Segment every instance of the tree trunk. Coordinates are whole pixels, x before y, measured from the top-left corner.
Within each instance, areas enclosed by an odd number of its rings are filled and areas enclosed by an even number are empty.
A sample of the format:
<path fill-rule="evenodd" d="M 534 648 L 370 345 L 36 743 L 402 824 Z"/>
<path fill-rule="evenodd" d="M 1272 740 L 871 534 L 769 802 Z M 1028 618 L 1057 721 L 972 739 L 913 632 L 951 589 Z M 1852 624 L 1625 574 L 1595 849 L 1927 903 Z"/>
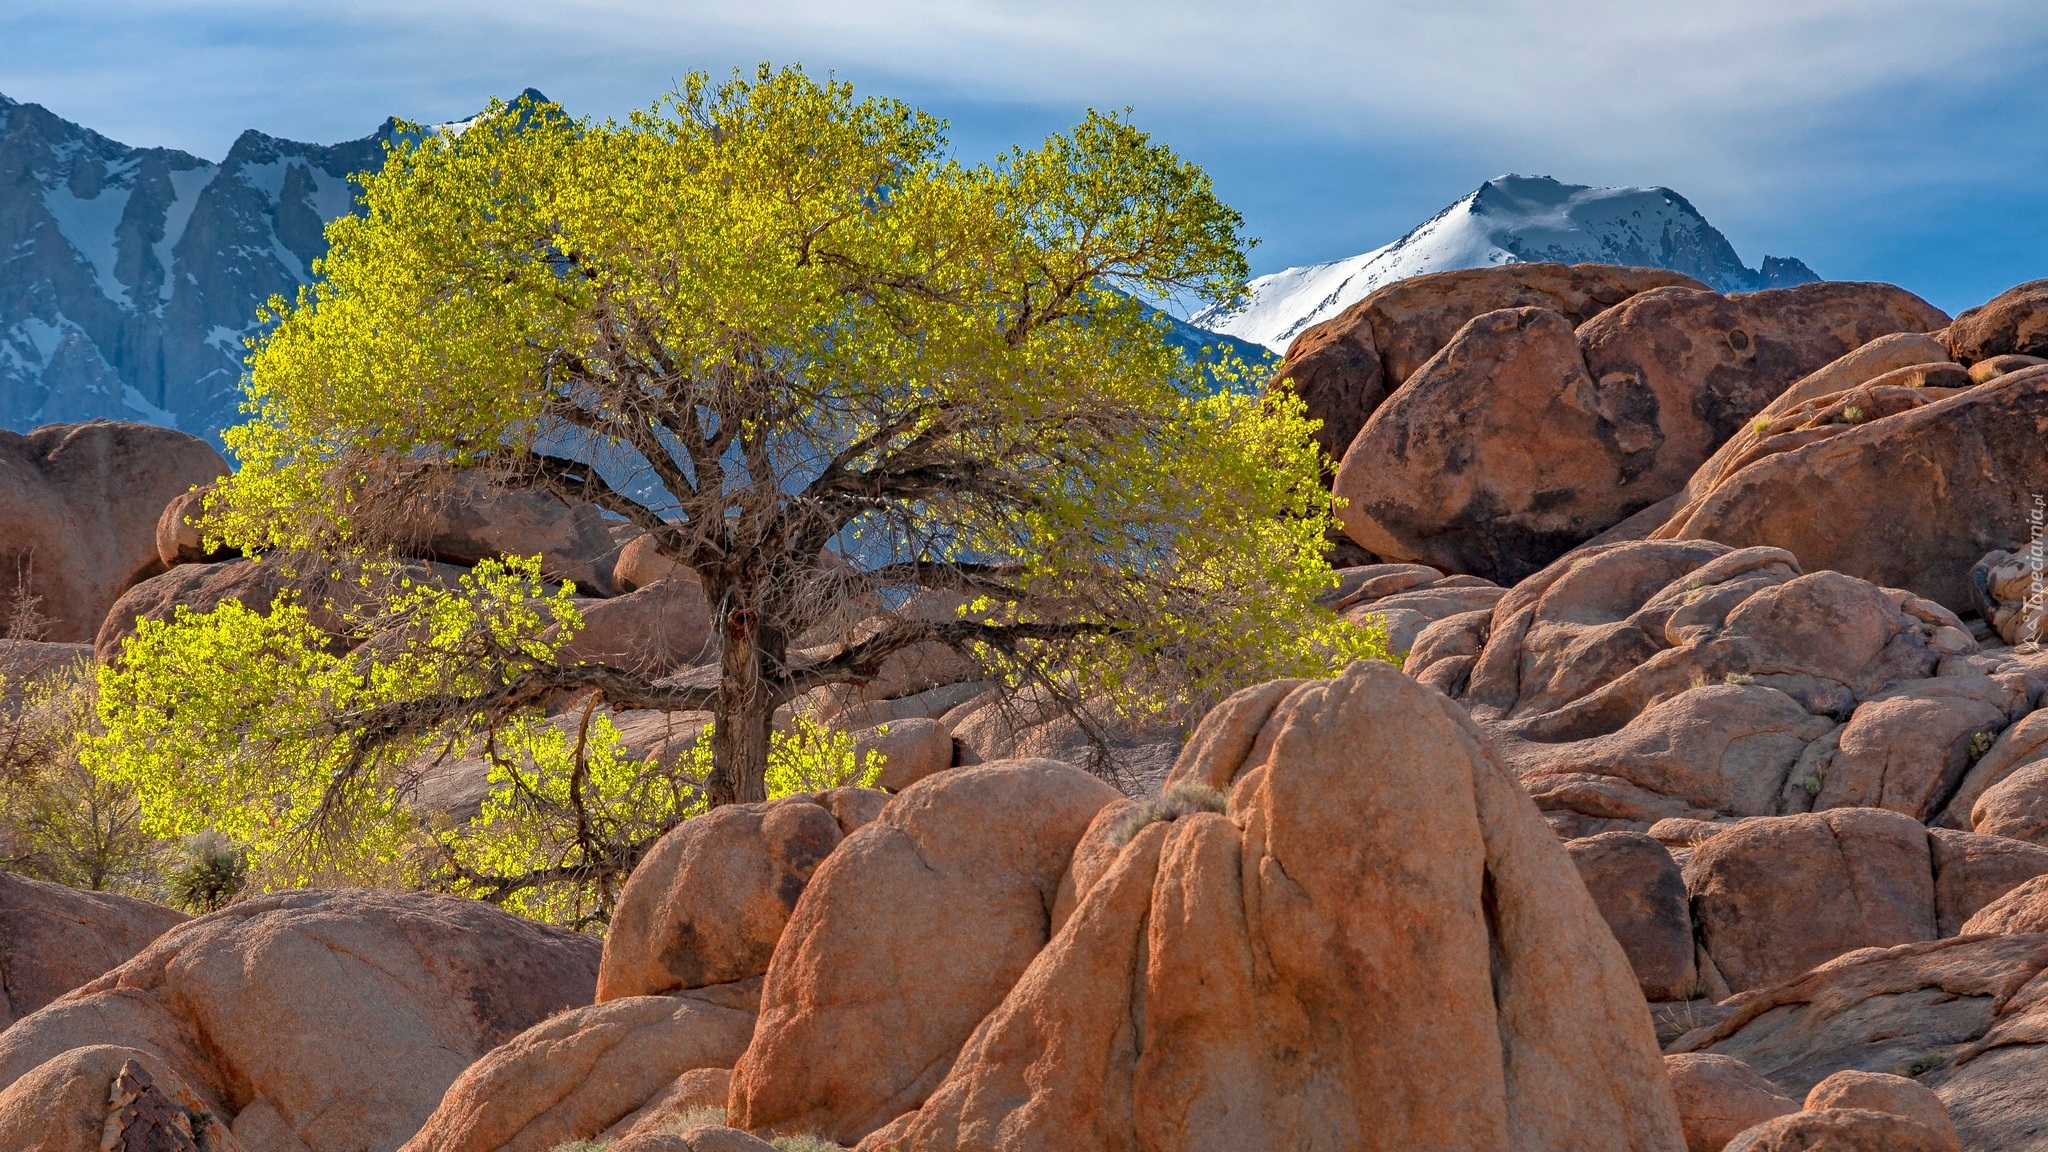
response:
<path fill-rule="evenodd" d="M 713 771 L 708 783 L 709 803 L 714 807 L 730 803 L 758 802 L 767 799 L 765 780 L 773 713 L 781 701 L 773 690 L 772 677 L 783 662 L 786 644 L 780 636 L 761 626 L 757 612 L 735 607 L 726 613 L 719 694 L 714 708 Z"/>

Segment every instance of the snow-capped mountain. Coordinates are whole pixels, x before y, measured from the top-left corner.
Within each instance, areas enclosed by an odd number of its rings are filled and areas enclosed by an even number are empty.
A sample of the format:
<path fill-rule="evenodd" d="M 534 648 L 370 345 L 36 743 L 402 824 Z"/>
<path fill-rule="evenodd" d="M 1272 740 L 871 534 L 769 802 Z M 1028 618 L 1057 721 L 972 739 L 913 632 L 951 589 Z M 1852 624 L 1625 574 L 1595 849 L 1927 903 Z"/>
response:
<path fill-rule="evenodd" d="M 39 106 L 0 98 L 0 376 L 0 427 L 22 430 L 43 423 L 100 417 L 155 422 L 210 436 L 236 419 L 246 337 L 254 330 L 256 308 L 274 294 L 289 297 L 310 279 L 310 264 L 325 252 L 324 225 L 352 209 L 355 189 L 348 176 L 381 165 L 394 120 L 360 140 L 327 146 L 283 140 L 251 130 L 242 134 L 218 164 L 172 149 L 129 147 L 72 123 Z"/>
<path fill-rule="evenodd" d="M 1664 268 L 1685 273 L 1722 292 L 1746 291 L 1815 281 L 1820 278 L 1798 259 L 1766 256 L 1758 270 L 1745 266 L 1729 242 L 1683 197 L 1668 188 L 1599 188 L 1561 183 L 1551 178 L 1508 175 L 1489 180 L 1395 242 L 1375 250 L 1338 261 L 1288 269 L 1250 281 L 1246 299 L 1235 309 L 1209 308 L 1190 318 L 1197 327 L 1255 342 L 1282 353 L 1298 334 L 1388 284 L 1418 274 L 1521 262 L 1599 263 Z"/>

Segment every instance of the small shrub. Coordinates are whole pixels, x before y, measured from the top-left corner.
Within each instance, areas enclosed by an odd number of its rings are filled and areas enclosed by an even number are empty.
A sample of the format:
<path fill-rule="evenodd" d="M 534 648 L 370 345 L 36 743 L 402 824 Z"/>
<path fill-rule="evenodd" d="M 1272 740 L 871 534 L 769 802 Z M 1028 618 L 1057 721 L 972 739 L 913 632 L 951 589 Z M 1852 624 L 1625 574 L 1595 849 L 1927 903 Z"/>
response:
<path fill-rule="evenodd" d="M 1932 1050 L 1923 1053 L 1902 1065 L 1899 1074 L 1912 1078 L 1920 1077 L 1943 1066 L 1947 1062 L 1944 1053 Z"/>
<path fill-rule="evenodd" d="M 1751 427 L 1752 432 L 1760 435 L 1769 432 L 1773 422 L 1769 416 L 1758 415 L 1752 422 Z"/>
<path fill-rule="evenodd" d="M 1969 758 L 1973 761 L 1980 759 L 1988 752 L 1995 740 L 1994 734 L 1988 731 L 1981 731 L 1972 735 L 1968 746 Z"/>
<path fill-rule="evenodd" d="M 1861 423 L 1865 417 L 1864 409 L 1853 404 L 1842 409 L 1840 413 L 1840 419 L 1842 423 L 1851 424 Z"/>
<path fill-rule="evenodd" d="M 11 678 L 0 673 L 0 869 L 70 886 L 161 900 L 161 870 L 168 861 L 168 845 L 144 832 L 140 803 L 132 787 L 94 774 L 80 762 L 80 747 L 97 732 L 96 689 L 88 664 L 35 676 Z"/>
<path fill-rule="evenodd" d="M 1171 822 L 1182 816 L 1200 812 L 1221 813 L 1227 810 L 1228 795 L 1224 791 L 1202 784 L 1183 783 L 1172 786 L 1161 796 L 1144 801 L 1125 820 L 1116 832 L 1115 841 L 1119 845 L 1127 843 L 1150 823 Z"/>
<path fill-rule="evenodd" d="M 1813 774 L 1806 777 L 1802 782 L 1802 786 L 1809 795 L 1816 796 L 1822 790 L 1823 780 L 1819 774 Z"/>
<path fill-rule="evenodd" d="M 842 1146 L 814 1134 L 777 1137 L 770 1142 L 780 1152 L 842 1152 Z"/>
<path fill-rule="evenodd" d="M 1755 684 L 1755 677 L 1749 674 L 1739 673 L 1729 673 L 1724 676 L 1724 683 L 1731 686 L 1746 686 Z"/>
<path fill-rule="evenodd" d="M 210 913 L 228 905 L 247 883 L 249 868 L 248 853 L 216 832 L 208 831 L 188 838 L 179 862 L 166 878 L 171 903 L 184 910 L 196 914 Z"/>
<path fill-rule="evenodd" d="M 577 1140 L 555 1145 L 550 1152 L 603 1152 L 612 1145 L 613 1141 L 583 1140 Z"/>
<path fill-rule="evenodd" d="M 723 1126 L 727 1124 L 728 1113 L 725 1107 L 717 1105 L 698 1105 L 684 1110 L 670 1126 L 671 1131 L 678 1135 L 692 1128 L 710 1125 Z"/>

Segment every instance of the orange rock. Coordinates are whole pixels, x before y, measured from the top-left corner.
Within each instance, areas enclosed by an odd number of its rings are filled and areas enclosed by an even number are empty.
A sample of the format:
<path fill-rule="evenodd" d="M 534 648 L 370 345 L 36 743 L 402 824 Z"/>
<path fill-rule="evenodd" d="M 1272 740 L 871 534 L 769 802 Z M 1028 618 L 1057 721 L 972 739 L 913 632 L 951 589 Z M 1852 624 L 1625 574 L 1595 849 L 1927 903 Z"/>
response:
<path fill-rule="evenodd" d="M 400 1152 L 547 1152 L 568 1141 L 595 1138 L 638 1110 L 686 1073 L 696 1069 L 728 1067 L 746 1047 L 755 1019 L 742 998 L 683 993 L 670 996 L 628 997 L 573 1010 L 534 1026 L 471 1065 L 451 1086 L 430 1118 Z"/>
<path fill-rule="evenodd" d="M 1943 823 L 1962 828 L 1952 795 L 1988 786 L 2005 753 L 1987 754 L 1965 775 L 1971 756 L 2005 746 L 1992 737 L 2039 695 L 2037 669 L 2017 652 L 1982 652 L 1954 614 L 1927 599 L 1833 572 L 1804 573 L 1790 553 L 1769 546 L 1734 549 L 1708 541 L 1654 540 L 1586 546 L 1511 589 L 1489 613 L 1453 616 L 1421 633 L 1403 668 L 1410 676 L 1450 692 L 1491 735 L 1497 751 L 1562 835 L 1573 838 L 1618 829 L 1643 831 L 1662 819 L 1713 821 L 1872 804 L 1926 818 L 1947 808 Z"/>
<path fill-rule="evenodd" d="M 1851 1069 L 1835 1073 L 1817 1084 L 1807 1095 L 1803 1107 L 1809 1111 L 1856 1109 L 1892 1114 L 1922 1125 L 1945 1136 L 1953 1143 L 1959 1143 L 1945 1107 L 1938 1096 L 1921 1084 L 1902 1076 Z"/>
<path fill-rule="evenodd" d="M 245 1146 L 231 1134 L 207 1127 L 223 1113 L 218 1099 L 194 1089 L 152 1053 L 108 1044 L 74 1049 L 54 1057 L 25 1074 L 0 1093 L 0 1148 L 25 1152 L 101 1152 L 106 1148 L 152 1152 L 239 1152 Z M 203 1147 L 194 1138 L 204 1131 L 211 1138 Z"/>
<path fill-rule="evenodd" d="M 1276 382 L 1290 380 L 1314 417 L 1324 423 L 1316 436 L 1333 460 L 1341 460 L 1353 437 L 1387 395 L 1395 391 L 1475 316 L 1503 308 L 1538 307 L 1561 313 L 1577 324 L 1638 292 L 1665 286 L 1703 287 L 1687 276 L 1665 270 L 1582 264 L 1521 263 L 1415 276 L 1381 288 L 1337 316 L 1302 332 L 1273 376 Z"/>
<path fill-rule="evenodd" d="M 88 892 L 0 872 L 0 978 L 0 1029 L 126 962 L 165 932 L 188 919 L 182 913 L 143 901 L 105 893 Z"/>
<path fill-rule="evenodd" d="M 210 483 L 229 471 L 216 449 L 190 434 L 142 424 L 94 421 L 86 424 L 47 424 L 26 435 L 0 431 L 0 603 L 12 605 L 23 595 L 33 598 L 44 625 L 39 635 L 24 635 L 22 639 L 74 642 L 91 640 L 111 606 L 126 588 L 165 569 L 156 545 L 156 527 L 169 501 L 197 485 Z"/>
<path fill-rule="evenodd" d="M 1349 538 L 1384 559 L 1416 562 L 1512 584 L 1579 544 L 1678 491 L 1712 452 L 1797 379 L 1881 335 L 1938 325 L 1942 315 L 1912 295 L 1887 285 L 1818 283 L 1728 297 L 1703 289 L 1669 287 L 1643 292 L 1583 323 L 1542 308 L 1505 309 L 1477 316 L 1374 412 L 1347 448 L 1336 477 L 1337 514 Z"/>
<path fill-rule="evenodd" d="M 278 565 L 235 559 L 211 563 L 185 563 L 129 587 L 108 609 L 93 638 L 95 661 L 109 664 L 119 653 L 121 644 L 144 620 L 169 620 L 180 606 L 195 612 L 210 612 L 231 599 L 253 609 L 267 611 L 287 582 Z"/>
<path fill-rule="evenodd" d="M 1819 1111 L 1803 1111 L 1770 1121 L 1740 1134 L 1726 1146 L 1726 1152 L 1961 1152 L 1961 1146 L 1952 1134 L 1946 1135 L 1910 1120 L 1888 1113 L 1854 1109 Z"/>
<path fill-rule="evenodd" d="M 2048 875 L 2038 875 L 2014 886 L 1972 914 L 1960 927 L 1958 935 L 2048 933 Z"/>
<path fill-rule="evenodd" d="M 592 505 L 571 505 L 538 489 L 496 487 L 481 473 L 466 473 L 406 491 L 398 498 L 403 502 L 389 513 L 395 525 L 390 534 L 401 555 L 465 566 L 493 556 L 541 556 L 543 573 L 552 579 L 573 581 L 582 595 L 608 596 L 617 591 L 612 576 L 621 545 L 612 538 L 602 514 Z"/>
<path fill-rule="evenodd" d="M 1745 822 L 1704 842 L 1694 851 L 1684 870 L 1702 945 L 1730 990 L 1742 991 L 1775 984 L 1855 949 L 1935 939 L 1936 931 L 1934 879 L 1927 834 L 1915 820 L 1897 813 L 1872 809 L 1841 809 Z M 1813 900 L 1816 890 L 1835 894 L 1833 899 Z"/>
<path fill-rule="evenodd" d="M 1046 943 L 1051 912 L 1076 844 L 1098 811 L 1119 797 L 1113 788 L 1078 770 L 1050 760 L 1021 760 L 953 769 L 915 783 L 889 803 L 877 821 L 850 836 L 825 860 L 802 895 L 767 974 L 759 1022 L 750 1046 L 733 1071 L 728 1122 L 756 1132 L 815 1133 L 849 1144 L 920 1103 L 945 1074 L 960 1046 Z"/>
<path fill-rule="evenodd" d="M 1824 398 L 1804 417 L 1796 411 L 1768 428 L 1744 432 L 1753 442 L 1734 458 L 1709 463 L 1717 474 L 1693 478 L 1693 498 L 1652 534 L 1658 539 L 1710 539 L 1734 546 L 1768 545 L 1792 551 L 1807 568 L 1829 568 L 1888 586 L 1909 589 L 1958 612 L 1971 608 L 1970 571 L 1981 556 L 2025 541 L 2032 494 L 2048 490 L 2048 458 L 2038 448 L 2048 433 L 2048 367 L 2035 367 L 1888 415 L 1854 402 L 1831 411 Z"/>
<path fill-rule="evenodd" d="M 13 1084 L 42 1064 L 77 1048 L 113 1045 L 141 1050 L 203 1098 L 242 1105 L 239 1115 L 222 1108 L 215 1118 L 232 1126 L 245 1114 L 275 1115 L 309 1152 L 356 1152 L 365 1147 L 394 1148 L 427 1119 L 450 1084 L 476 1059 L 552 1013 L 590 1001 L 599 947 L 587 937 L 541 926 L 469 899 L 420 893 L 331 889 L 260 896 L 174 928 L 122 966 L 0 1032 L 0 1087 Z"/>
<path fill-rule="evenodd" d="M 559 658 L 565 663 L 585 662 L 612 665 L 655 679 L 710 658 L 716 647 L 711 607 L 699 583 L 692 580 L 660 581 L 611 599 L 579 599 L 577 605 L 583 616 L 583 627 L 563 646 Z"/>
<path fill-rule="evenodd" d="M 2038 1088 L 2048 1068 L 2048 979 L 2048 934 L 1975 936 L 1854 952 L 1777 986 L 1745 993 L 1725 1002 L 1728 1016 L 1671 1044 L 1672 1052 L 1716 1052 L 1741 1058 L 1791 1095 L 1804 1096 L 1832 1075 L 1847 1069 L 1885 1071 L 1914 1078 L 1941 1098 L 1963 1145 L 1974 1150 L 2031 1148 L 2048 1128 L 2048 1102 Z M 1838 1111 L 1800 1113 L 1804 1117 L 1845 1115 Z M 1932 1147 L 1955 1149 L 1954 1136 Z M 1857 1149 L 1893 1145 L 1848 1144 Z M 1764 1148 L 1808 1146 L 1763 1144 Z"/>
<path fill-rule="evenodd" d="M 1676 1111 L 1636 980 L 1561 848 L 1456 707 L 1382 663 L 1360 663 L 1340 678 L 1291 689 L 1250 745 L 1264 754 L 1235 773 L 1227 814 L 1196 812 L 1139 827 L 1003 1001 L 982 1023 L 928 1102 L 865 1139 L 862 1150 L 1214 1148 L 1498 1149 L 1536 1147 L 1677 1149 L 1682 1143 Z M 1215 741 L 1226 758 L 1243 740 Z"/>
<path fill-rule="evenodd" d="M 724 806 L 688 820 L 661 838 L 629 876 L 608 930 L 595 994 L 599 1002 L 734 982 L 763 975 L 796 903 L 815 870 L 851 829 L 809 796 L 756 804 Z"/>
<path fill-rule="evenodd" d="M 1946 337 L 1954 359 L 1968 366 L 2002 355 L 2048 356 L 2048 280 L 2036 280 L 2010 288 L 1985 304 L 1964 311 L 1948 326 Z"/>
<path fill-rule="evenodd" d="M 157 555 L 165 569 L 182 564 L 216 562 L 236 556 L 232 550 L 207 551 L 200 530 L 190 522 L 204 513 L 203 498 L 215 486 L 207 485 L 177 495 L 167 504 L 159 518 L 156 530 Z"/>
<path fill-rule="evenodd" d="M 2001 900 L 2006 894 L 2038 876 L 2048 873 L 2048 847 L 2003 837 L 1935 828 L 1929 834 L 1934 868 L 1938 935 L 1945 937 L 1956 935 L 1984 908 Z"/>
<path fill-rule="evenodd" d="M 941 720 L 919 717 L 891 721 L 853 733 L 856 757 L 879 753 L 883 758 L 883 766 L 875 786 L 898 793 L 917 781 L 953 766 L 954 742 L 951 732 Z"/>
<path fill-rule="evenodd" d="M 1685 1135 L 1687 1152 L 1720 1152 L 1736 1135 L 1763 1122 L 1799 1111 L 1799 1104 L 1779 1093 L 1772 1083 L 1735 1057 L 1706 1053 L 1686 1053 L 1664 1057 Z"/>
<path fill-rule="evenodd" d="M 613 582 L 620 594 L 629 593 L 665 580 L 678 580 L 701 585 L 701 579 L 693 569 L 663 557 L 658 551 L 653 536 L 642 533 L 631 538 L 620 551 L 613 570 Z"/>
<path fill-rule="evenodd" d="M 1644 833 L 1615 831 L 1569 841 L 1565 847 L 1601 914 L 1627 956 L 1646 998 L 1652 1001 L 1684 1000 L 1693 996 L 1696 980 L 1694 935 L 1688 896 L 1679 867 L 1665 846 Z"/>

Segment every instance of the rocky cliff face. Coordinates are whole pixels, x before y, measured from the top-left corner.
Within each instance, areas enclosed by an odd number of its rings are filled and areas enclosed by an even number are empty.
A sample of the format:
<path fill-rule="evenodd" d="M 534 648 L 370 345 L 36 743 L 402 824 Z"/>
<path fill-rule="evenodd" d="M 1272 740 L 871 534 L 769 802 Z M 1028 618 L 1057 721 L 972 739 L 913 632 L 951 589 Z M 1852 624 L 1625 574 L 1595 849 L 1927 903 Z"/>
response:
<path fill-rule="evenodd" d="M 361 140 L 317 146 L 246 131 L 218 164 L 171 149 L 130 147 L 60 118 L 46 109 L 0 97 L 0 378 L 0 427 L 23 430 L 46 423 L 102 417 L 153 422 L 211 436 L 236 416 L 245 337 L 254 332 L 256 308 L 273 295 L 292 296 L 325 250 L 324 225 L 353 207 L 351 174 L 379 166 L 397 125 L 392 120 Z"/>

